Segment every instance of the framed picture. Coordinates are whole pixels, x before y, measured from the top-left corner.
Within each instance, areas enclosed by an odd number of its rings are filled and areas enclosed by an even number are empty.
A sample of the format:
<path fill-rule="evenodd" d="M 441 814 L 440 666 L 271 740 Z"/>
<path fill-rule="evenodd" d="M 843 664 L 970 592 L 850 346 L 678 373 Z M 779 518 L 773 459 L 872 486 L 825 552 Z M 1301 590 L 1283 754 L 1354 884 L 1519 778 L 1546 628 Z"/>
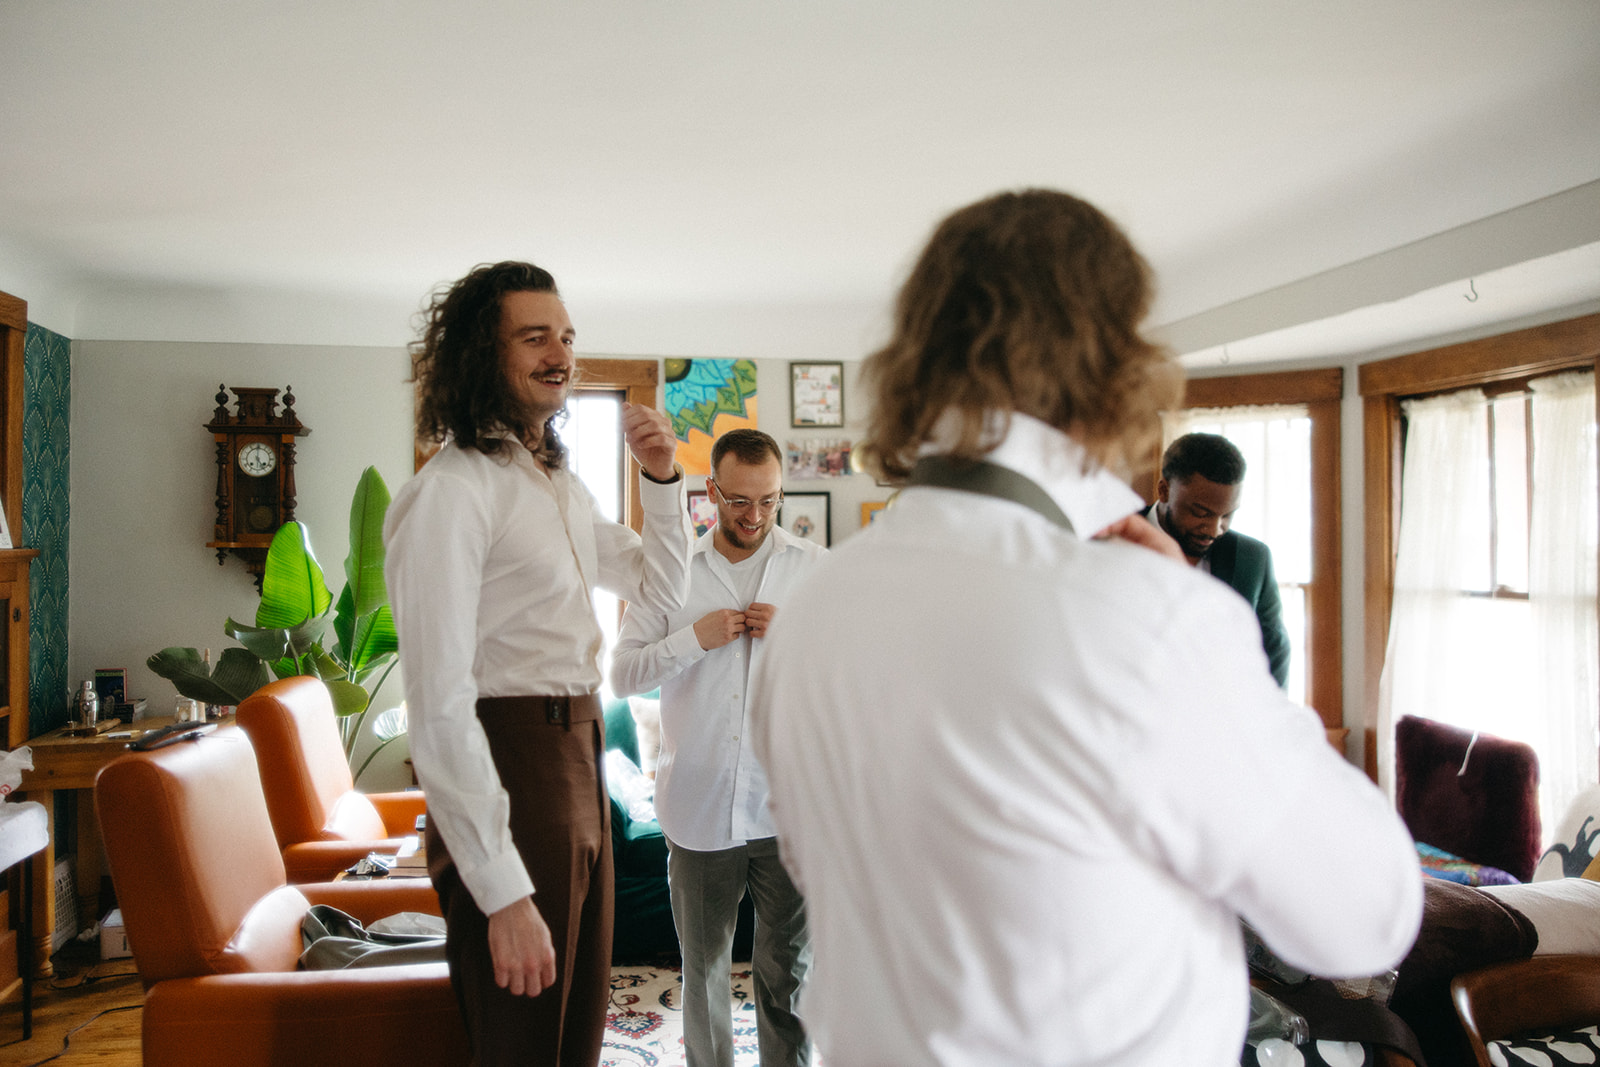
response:
<path fill-rule="evenodd" d="M 702 535 L 717 522 L 717 514 L 715 505 L 709 498 L 708 491 L 688 492 L 688 511 L 697 537 Z"/>
<path fill-rule="evenodd" d="M 790 479 L 812 480 L 824 478 L 842 477 L 851 473 L 852 443 L 848 440 L 809 439 L 801 441 L 786 441 L 786 477 Z"/>
<path fill-rule="evenodd" d="M 95 668 L 95 688 L 102 702 L 109 701 L 118 703 L 126 701 L 126 668 Z M 103 702 L 102 709 L 106 708 Z"/>
<path fill-rule="evenodd" d="M 865 527 L 871 524 L 887 506 L 887 501 L 863 501 L 860 506 L 861 526 Z"/>
<path fill-rule="evenodd" d="M 826 492 L 786 492 L 779 512 L 779 524 L 791 534 L 824 546 L 831 544 L 830 494 Z"/>
<path fill-rule="evenodd" d="M 796 427 L 842 427 L 844 423 L 843 362 L 791 362 L 791 426 Z"/>

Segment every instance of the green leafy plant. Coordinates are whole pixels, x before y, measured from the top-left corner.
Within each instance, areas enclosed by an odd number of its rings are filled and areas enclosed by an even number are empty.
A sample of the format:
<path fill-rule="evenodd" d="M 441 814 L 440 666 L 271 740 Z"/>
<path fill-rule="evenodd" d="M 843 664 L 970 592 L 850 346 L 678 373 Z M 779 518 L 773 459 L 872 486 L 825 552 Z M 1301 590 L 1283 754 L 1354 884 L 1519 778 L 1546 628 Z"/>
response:
<path fill-rule="evenodd" d="M 383 524 L 391 496 L 376 468 L 368 467 L 363 473 L 351 505 L 345 586 L 337 600 L 332 597 L 304 526 L 296 521 L 284 524 L 274 536 L 267 555 L 254 626 L 227 619 L 223 630 L 243 647 L 225 649 L 212 672 L 194 648 L 167 648 L 150 657 L 146 664 L 156 674 L 173 682 L 180 694 L 206 703 L 235 705 L 272 679 L 301 675 L 318 676 L 328 687 L 339 721 L 347 759 L 353 759 L 355 744 L 378 690 L 398 662 L 398 643 L 384 580 Z M 373 731 L 377 744 L 356 772 L 357 779 L 378 752 L 405 733 L 404 715 L 384 717 Z M 324 644 L 331 625 L 333 643 Z"/>

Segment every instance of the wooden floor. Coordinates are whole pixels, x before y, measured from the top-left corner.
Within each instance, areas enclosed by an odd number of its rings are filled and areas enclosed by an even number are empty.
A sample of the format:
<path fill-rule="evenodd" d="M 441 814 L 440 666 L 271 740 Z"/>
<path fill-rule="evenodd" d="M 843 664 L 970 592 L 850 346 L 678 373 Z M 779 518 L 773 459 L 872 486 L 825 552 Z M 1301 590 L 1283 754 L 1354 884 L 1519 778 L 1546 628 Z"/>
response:
<path fill-rule="evenodd" d="M 53 959 L 55 977 L 34 982 L 33 1037 L 23 1043 L 20 995 L 0 1006 L 0 1064 L 27 1067 L 47 1062 L 60 1067 L 139 1067 L 143 991 L 131 959 L 100 961 L 96 944 L 68 943 Z"/>

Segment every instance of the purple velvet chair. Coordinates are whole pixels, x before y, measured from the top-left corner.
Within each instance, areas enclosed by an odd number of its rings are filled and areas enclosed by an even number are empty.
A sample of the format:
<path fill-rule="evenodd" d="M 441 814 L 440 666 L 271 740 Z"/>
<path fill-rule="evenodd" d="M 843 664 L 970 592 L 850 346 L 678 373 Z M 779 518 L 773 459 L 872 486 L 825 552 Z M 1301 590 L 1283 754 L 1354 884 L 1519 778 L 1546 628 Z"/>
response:
<path fill-rule="evenodd" d="M 1397 808 L 1415 839 L 1476 863 L 1499 868 L 1525 882 L 1531 879 L 1540 854 L 1541 826 L 1538 805 L 1539 766 L 1535 751 L 1523 743 L 1471 731 L 1414 716 L 1404 716 L 1395 727 Z"/>

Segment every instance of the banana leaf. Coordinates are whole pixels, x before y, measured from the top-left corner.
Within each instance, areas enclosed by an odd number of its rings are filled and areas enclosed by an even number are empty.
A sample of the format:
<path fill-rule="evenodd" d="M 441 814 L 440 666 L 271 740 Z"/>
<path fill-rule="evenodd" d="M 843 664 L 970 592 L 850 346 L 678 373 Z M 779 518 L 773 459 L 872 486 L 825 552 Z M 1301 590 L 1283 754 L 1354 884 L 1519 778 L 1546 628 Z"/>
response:
<path fill-rule="evenodd" d="M 267 629 L 248 626 L 237 622 L 230 617 L 225 622 L 224 633 L 240 642 L 246 648 L 260 658 L 270 662 L 290 655 L 292 646 L 289 631 L 277 628 Z"/>
<path fill-rule="evenodd" d="M 245 648 L 223 649 L 213 673 L 197 649 L 184 647 L 168 647 L 148 658 L 147 667 L 154 673 L 172 682 L 181 695 L 209 704 L 236 705 L 251 693 L 272 680 L 264 662 Z"/>
<path fill-rule="evenodd" d="M 348 585 L 340 598 L 339 608 L 335 615 L 334 626 L 338 639 L 338 647 L 353 679 L 360 680 L 385 663 L 398 652 L 398 642 L 390 606 L 386 602 L 370 613 L 354 617 L 349 611 L 351 595 Z"/>
<path fill-rule="evenodd" d="M 355 683 L 347 681 L 342 678 L 323 679 L 329 691 L 336 714 L 342 717 L 359 714 L 365 710 L 370 702 L 370 695 L 365 688 Z"/>
<path fill-rule="evenodd" d="M 225 621 L 224 632 L 271 665 L 273 673 L 280 678 L 306 673 L 300 661 L 309 653 L 313 654 L 321 651 L 319 641 L 327 625 L 326 617 L 315 617 L 288 629 L 247 626 L 230 618 Z"/>
<path fill-rule="evenodd" d="M 350 613 L 356 620 L 369 615 L 388 604 L 384 574 L 385 552 L 383 537 L 383 523 L 392 497 L 377 469 L 369 466 L 362 475 L 352 502 L 349 526 L 349 554 L 345 560 L 346 588 L 352 599 Z"/>
<path fill-rule="evenodd" d="M 304 662 L 304 673 L 313 674 L 324 681 L 330 683 L 336 680 L 348 680 L 345 665 L 336 657 L 330 654 L 320 646 L 316 646 Z"/>
<path fill-rule="evenodd" d="M 333 601 L 311 547 L 308 533 L 299 522 L 289 522 L 280 527 L 270 545 L 264 569 L 261 600 L 256 615 L 257 628 L 291 630 L 307 621 L 324 615 Z"/>

